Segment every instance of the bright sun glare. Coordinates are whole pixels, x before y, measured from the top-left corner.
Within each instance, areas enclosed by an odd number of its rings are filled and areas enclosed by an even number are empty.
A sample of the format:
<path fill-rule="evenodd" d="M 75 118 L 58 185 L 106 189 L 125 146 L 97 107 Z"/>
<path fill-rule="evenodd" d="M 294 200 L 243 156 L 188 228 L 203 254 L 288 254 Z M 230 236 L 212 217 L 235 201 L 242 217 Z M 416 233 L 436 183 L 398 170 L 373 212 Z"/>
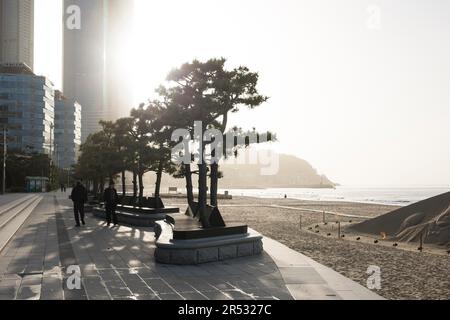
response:
<path fill-rule="evenodd" d="M 175 66 L 170 52 L 176 50 L 175 45 L 163 39 L 164 35 L 164 30 L 168 24 L 164 23 L 161 17 L 154 13 L 157 12 L 156 7 L 162 6 L 161 2 L 157 1 L 139 0 L 135 0 L 135 13 L 130 49 L 123 52 L 126 63 L 132 68 L 133 78 L 133 82 L 134 106 L 152 97 L 156 88 L 164 81 L 167 74 Z"/>
<path fill-rule="evenodd" d="M 370 184 L 448 184 L 450 173 L 448 163 L 450 153 L 441 148 L 440 142 L 448 140 L 449 70 L 448 54 L 450 46 L 445 46 L 449 28 L 439 26 L 450 20 L 442 17 L 443 12 L 448 12 L 448 5 L 441 5 L 439 10 L 431 10 L 429 2 L 423 1 L 405 11 L 403 6 L 386 5 L 392 12 L 385 16 L 382 29 L 375 32 L 366 27 L 367 6 L 363 1 L 351 6 L 341 6 L 332 1 L 319 2 L 285 1 L 281 7 L 279 1 L 241 0 L 229 0 L 225 3 L 208 0 L 123 0 L 135 3 L 135 13 L 128 29 L 124 29 L 114 58 L 115 68 L 126 79 L 133 95 L 130 108 L 155 96 L 155 89 L 163 83 L 170 70 L 194 59 L 205 60 L 215 57 L 226 57 L 229 69 L 243 64 L 260 75 L 259 91 L 270 97 L 270 101 L 254 111 L 241 110 L 230 123 L 248 129 L 271 130 L 276 132 L 283 152 L 297 155 L 310 161 L 322 172 L 342 183 L 357 184 L 361 181 Z M 61 88 L 62 55 L 61 46 L 62 29 L 54 25 L 59 19 L 62 9 L 61 0 L 58 7 L 50 0 L 36 1 L 36 73 L 46 75 Z M 352 162 L 352 171 L 347 168 Z"/>

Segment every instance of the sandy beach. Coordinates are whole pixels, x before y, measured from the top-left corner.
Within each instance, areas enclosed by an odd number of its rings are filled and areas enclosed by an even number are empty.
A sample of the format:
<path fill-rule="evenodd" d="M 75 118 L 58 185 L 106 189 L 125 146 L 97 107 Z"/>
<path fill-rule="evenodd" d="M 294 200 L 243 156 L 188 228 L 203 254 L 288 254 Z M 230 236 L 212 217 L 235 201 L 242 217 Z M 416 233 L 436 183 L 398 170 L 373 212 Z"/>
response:
<path fill-rule="evenodd" d="M 450 257 L 444 248 L 425 246 L 423 252 L 416 251 L 419 245 L 399 243 L 397 248 L 391 243 L 380 239 L 378 244 L 373 243 L 375 239 L 367 236 L 354 234 L 347 229 L 349 225 L 364 220 L 356 217 L 374 217 L 393 211 L 396 207 L 383 205 L 358 203 L 305 201 L 286 199 L 266 199 L 243 197 L 236 197 L 232 200 L 221 200 L 220 209 L 227 222 L 245 222 L 252 228 L 269 237 L 279 241 L 293 249 L 302 253 L 365 286 L 368 278 L 366 272 L 369 266 L 375 265 L 381 267 L 382 287 L 377 293 L 388 299 L 400 300 L 405 299 L 450 299 Z M 178 205 L 184 210 L 186 206 L 184 199 L 166 199 L 165 203 Z M 341 221 L 343 238 L 338 238 L 336 221 Z M 330 212 L 325 214 L 326 226 L 323 222 L 323 211 Z M 334 216 L 331 212 L 339 214 Z M 300 219 L 302 227 L 300 230 Z M 357 237 L 361 238 L 358 242 Z"/>

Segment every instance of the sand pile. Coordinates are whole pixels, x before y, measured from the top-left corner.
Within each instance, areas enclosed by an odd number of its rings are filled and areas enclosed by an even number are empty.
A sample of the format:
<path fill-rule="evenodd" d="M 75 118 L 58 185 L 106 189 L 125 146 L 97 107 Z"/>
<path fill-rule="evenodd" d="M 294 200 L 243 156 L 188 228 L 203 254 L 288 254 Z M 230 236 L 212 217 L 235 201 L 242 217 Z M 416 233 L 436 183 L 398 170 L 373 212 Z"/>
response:
<path fill-rule="evenodd" d="M 440 245 L 450 247 L 450 192 L 395 210 L 389 213 L 353 226 L 352 229 L 358 232 L 377 235 L 385 234 L 389 239 L 406 242 L 419 242 L 421 237 L 423 236 L 424 243 Z"/>

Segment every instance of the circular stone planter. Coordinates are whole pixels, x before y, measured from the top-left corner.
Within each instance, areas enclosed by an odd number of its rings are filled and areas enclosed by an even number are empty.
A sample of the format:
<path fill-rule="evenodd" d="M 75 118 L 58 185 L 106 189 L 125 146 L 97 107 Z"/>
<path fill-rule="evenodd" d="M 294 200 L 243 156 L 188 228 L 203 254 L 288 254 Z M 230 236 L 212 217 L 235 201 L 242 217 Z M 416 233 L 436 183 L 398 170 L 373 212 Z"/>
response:
<path fill-rule="evenodd" d="M 157 262 L 165 264 L 184 265 L 195 265 L 205 263 L 221 261 L 243 257 L 257 255 L 263 253 L 262 235 L 252 230 L 245 234 L 215 237 L 210 237 L 202 239 L 182 240 L 173 240 L 172 225 L 165 221 L 157 221 L 155 226 L 156 240 L 155 258 Z"/>

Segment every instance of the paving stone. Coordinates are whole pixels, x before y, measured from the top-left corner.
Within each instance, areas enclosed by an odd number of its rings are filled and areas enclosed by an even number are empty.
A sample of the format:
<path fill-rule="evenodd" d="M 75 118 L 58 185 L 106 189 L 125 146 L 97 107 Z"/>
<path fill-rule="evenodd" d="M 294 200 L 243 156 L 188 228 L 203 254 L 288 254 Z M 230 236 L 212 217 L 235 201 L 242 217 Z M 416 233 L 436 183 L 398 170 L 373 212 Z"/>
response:
<path fill-rule="evenodd" d="M 173 301 L 178 300 L 183 300 L 183 299 L 180 295 L 176 294 L 160 294 L 159 297 L 162 300 L 169 300 Z"/>
<path fill-rule="evenodd" d="M 8 274 L 21 274 L 25 272 L 26 266 L 22 264 L 20 265 L 9 265 L 7 271 Z"/>
<path fill-rule="evenodd" d="M 166 265 L 162 265 L 158 264 L 151 267 L 151 270 L 157 274 L 160 276 L 158 277 L 168 277 L 175 276 L 175 273 L 170 269 L 171 267 Z M 180 269 L 183 269 L 179 267 L 177 267 Z"/>
<path fill-rule="evenodd" d="M 4 275 L 4 276 L 0 281 L 0 288 L 3 287 L 19 287 L 22 280 L 18 275 Z"/>
<path fill-rule="evenodd" d="M 242 292 L 238 291 L 225 291 L 223 292 L 230 296 L 233 300 L 253 300 L 255 299 L 251 296 Z"/>
<path fill-rule="evenodd" d="M 64 297 L 64 293 L 63 288 L 62 279 L 58 277 L 44 277 L 42 282 L 41 295 L 41 300 L 62 300 Z"/>
<path fill-rule="evenodd" d="M 182 297 L 186 300 L 208 300 L 208 298 L 204 295 L 200 293 L 196 292 L 184 292 L 186 293 L 181 293 Z"/>
<path fill-rule="evenodd" d="M 115 269 L 100 269 L 96 272 L 104 279 L 114 279 L 119 278 L 119 276 Z"/>
<path fill-rule="evenodd" d="M 194 292 L 196 291 L 193 287 L 186 282 L 182 281 L 181 281 L 178 279 L 175 280 L 171 279 L 166 279 L 165 277 L 165 281 L 169 282 L 168 283 L 175 291 L 179 293 Z"/>
<path fill-rule="evenodd" d="M 91 261 L 90 257 L 86 256 L 82 256 L 82 257 L 77 256 L 77 260 L 78 264 L 86 264 L 91 262 Z"/>
<path fill-rule="evenodd" d="M 21 286 L 17 294 L 17 299 L 20 300 L 39 300 L 41 295 L 41 285 L 29 285 L 25 286 Z"/>
<path fill-rule="evenodd" d="M 156 293 L 159 295 L 162 294 L 173 294 L 174 292 L 174 290 L 166 283 L 161 279 L 146 279 L 145 281 L 150 288 Z"/>
<path fill-rule="evenodd" d="M 6 273 L 9 263 L 9 262 L 7 263 L 0 263 L 0 274 Z"/>
<path fill-rule="evenodd" d="M 293 284 L 288 286 L 293 293 L 294 297 L 298 300 L 338 300 L 342 299 L 329 287 L 325 285 L 317 284 Z M 278 295 L 282 295 L 281 293 Z"/>
<path fill-rule="evenodd" d="M 137 298 L 136 297 L 132 295 L 128 296 L 122 296 L 118 295 L 120 296 L 113 296 L 112 299 L 115 300 L 137 300 Z"/>
<path fill-rule="evenodd" d="M 105 287 L 109 288 L 110 287 L 126 287 L 125 283 L 119 278 L 107 281 L 103 278 L 102 279 L 102 283 Z"/>
<path fill-rule="evenodd" d="M 138 269 L 137 270 L 137 274 L 143 279 L 159 278 L 161 276 L 156 272 L 147 268 L 140 268 Z"/>
<path fill-rule="evenodd" d="M 129 274 L 129 272 L 123 273 L 125 272 L 119 272 L 119 276 L 125 283 L 142 282 L 142 278 L 137 275 L 133 274 Z"/>
<path fill-rule="evenodd" d="M 229 300 L 231 299 L 230 296 L 226 295 L 226 293 L 219 291 L 205 291 L 201 293 L 206 296 L 209 300 Z"/>
<path fill-rule="evenodd" d="M 238 275 L 238 276 L 242 275 L 246 275 L 246 273 L 242 270 L 231 265 L 227 264 L 223 264 L 216 266 L 219 268 L 220 268 L 223 273 L 219 273 L 219 274 L 223 274 L 229 276 L 234 276 Z"/>
<path fill-rule="evenodd" d="M 82 281 L 87 294 L 89 298 L 103 296 L 109 297 L 109 294 L 104 283 L 103 282 L 100 277 L 96 277 L 95 276 L 91 277 L 84 277 Z"/>
<path fill-rule="evenodd" d="M 61 270 L 61 265 L 60 267 L 59 259 L 53 259 L 55 260 L 46 261 L 43 269 L 44 273 L 48 272 L 52 272 L 52 271 L 57 269 Z"/>
<path fill-rule="evenodd" d="M 35 275 L 25 276 L 22 281 L 22 286 L 28 286 L 41 285 L 43 277 L 41 273 L 40 275 Z"/>
<path fill-rule="evenodd" d="M 5 300 L 11 300 L 15 298 L 17 290 L 17 287 L 13 286 L 9 286 L 7 287 L 0 287 L 0 296 L 1 296 L 5 298 Z"/>
<path fill-rule="evenodd" d="M 126 282 L 126 284 L 129 289 L 134 295 L 138 294 L 143 295 L 154 294 L 155 292 L 143 281 L 134 281 L 130 282 Z"/>
<path fill-rule="evenodd" d="M 260 299 L 266 299 L 270 298 L 272 299 L 276 299 L 275 295 L 271 292 L 267 290 L 260 288 L 248 288 L 244 290 L 245 293 L 250 295 L 254 297 L 259 300 Z"/>
<path fill-rule="evenodd" d="M 160 300 L 160 299 L 157 295 L 153 294 L 148 294 L 150 295 L 136 295 L 137 300 Z"/>
<path fill-rule="evenodd" d="M 235 288 L 230 284 L 218 279 L 213 281 L 208 280 L 208 283 L 216 288 L 220 290 L 230 290 Z"/>
<path fill-rule="evenodd" d="M 126 287 L 125 287 L 107 286 L 109 285 L 106 286 L 110 295 L 114 298 L 120 297 L 124 297 L 131 296 L 132 294 L 132 292 Z"/>
<path fill-rule="evenodd" d="M 43 273 L 44 271 L 44 265 L 42 264 L 28 264 L 23 273 L 28 274 Z"/>
<path fill-rule="evenodd" d="M 144 264 L 139 260 L 133 257 L 134 258 L 127 259 L 123 259 L 125 260 L 128 267 L 133 268 L 144 267 Z"/>
<path fill-rule="evenodd" d="M 191 279 L 187 280 L 187 283 L 196 289 L 196 290 L 201 292 L 206 291 L 210 291 L 217 290 L 207 282 L 203 280 L 198 278 L 199 279 Z"/>
<path fill-rule="evenodd" d="M 88 298 L 90 300 L 96 300 L 100 301 L 111 300 L 113 299 L 109 296 L 105 295 L 89 295 Z"/>
<path fill-rule="evenodd" d="M 83 277 L 92 277 L 99 276 L 99 274 L 97 270 L 89 268 L 81 268 L 81 270 Z"/>
<path fill-rule="evenodd" d="M 325 281 L 315 269 L 311 267 L 289 267 L 285 268 L 280 268 L 280 272 L 282 273 L 285 283 L 290 284 L 326 284 Z"/>
<path fill-rule="evenodd" d="M 201 267 L 205 264 L 199 264 L 201 265 L 187 266 L 178 266 L 178 268 L 182 268 L 188 272 L 190 278 L 191 277 L 199 277 L 204 278 L 202 277 L 207 277 L 211 276 L 211 273 L 206 269 L 205 269 Z"/>
<path fill-rule="evenodd" d="M 237 288 L 244 289 L 246 289 L 258 287 L 258 283 L 253 282 L 246 280 L 240 279 L 242 280 L 232 280 L 228 282 L 233 286 Z"/>
<path fill-rule="evenodd" d="M 293 300 L 293 298 L 289 291 L 287 289 L 283 289 L 280 287 L 278 288 L 272 288 L 269 290 L 270 294 L 277 298 L 279 300 Z"/>

